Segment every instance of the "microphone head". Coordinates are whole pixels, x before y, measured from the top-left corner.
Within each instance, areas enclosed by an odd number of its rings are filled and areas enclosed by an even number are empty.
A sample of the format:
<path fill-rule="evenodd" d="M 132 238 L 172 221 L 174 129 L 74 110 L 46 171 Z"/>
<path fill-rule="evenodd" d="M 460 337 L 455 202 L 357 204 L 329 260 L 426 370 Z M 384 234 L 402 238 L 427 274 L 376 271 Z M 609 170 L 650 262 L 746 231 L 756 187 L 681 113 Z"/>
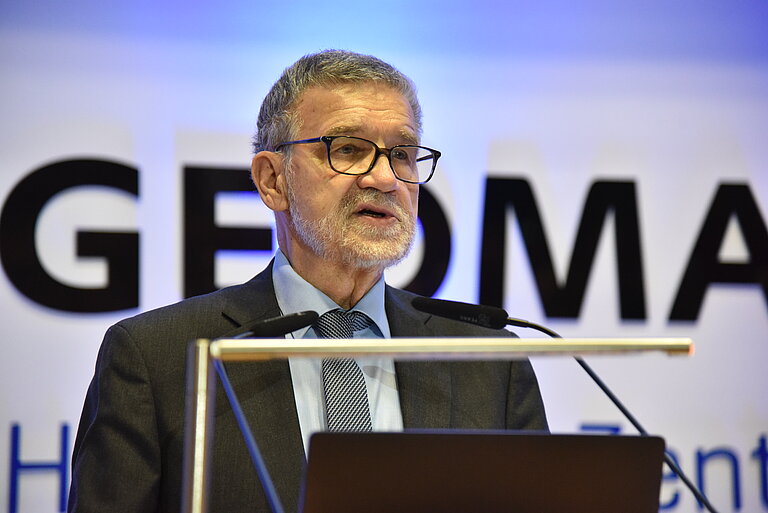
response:
<path fill-rule="evenodd" d="M 319 317 L 318 313 L 314 311 L 303 311 L 260 321 L 249 327 L 250 337 L 263 338 L 280 337 L 288 333 L 301 329 L 314 323 Z"/>
<path fill-rule="evenodd" d="M 461 302 L 444 300 L 422 297 L 417 297 L 412 300 L 412 306 L 418 310 L 427 313 L 473 324 L 492 329 L 503 329 L 507 324 L 508 316 L 506 311 L 497 307 L 470 304 Z"/>

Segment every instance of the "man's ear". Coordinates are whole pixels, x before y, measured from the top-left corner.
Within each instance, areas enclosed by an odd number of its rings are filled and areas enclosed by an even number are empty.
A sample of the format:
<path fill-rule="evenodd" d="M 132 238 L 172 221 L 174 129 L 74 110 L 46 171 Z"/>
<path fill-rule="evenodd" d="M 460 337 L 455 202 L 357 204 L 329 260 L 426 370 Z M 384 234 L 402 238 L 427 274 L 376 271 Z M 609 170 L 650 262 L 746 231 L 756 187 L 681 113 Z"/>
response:
<path fill-rule="evenodd" d="M 251 174 L 254 185 L 256 186 L 262 200 L 267 207 L 276 212 L 287 210 L 289 205 L 285 177 L 285 172 L 283 155 L 275 152 L 266 151 L 262 151 L 253 156 L 252 163 Z"/>

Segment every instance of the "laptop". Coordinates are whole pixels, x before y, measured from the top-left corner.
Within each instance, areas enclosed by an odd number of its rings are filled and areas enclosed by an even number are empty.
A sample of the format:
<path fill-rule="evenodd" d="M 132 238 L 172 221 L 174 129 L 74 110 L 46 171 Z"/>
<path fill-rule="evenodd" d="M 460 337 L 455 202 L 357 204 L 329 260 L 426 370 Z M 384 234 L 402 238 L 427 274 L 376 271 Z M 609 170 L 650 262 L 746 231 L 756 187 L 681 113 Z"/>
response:
<path fill-rule="evenodd" d="M 649 436 L 556 435 L 524 432 L 452 431 L 408 431 L 399 433 L 317 433 L 311 438 L 308 464 L 300 501 L 302 513 L 467 512 L 566 513 L 658 513 L 664 444 L 663 438 Z"/>

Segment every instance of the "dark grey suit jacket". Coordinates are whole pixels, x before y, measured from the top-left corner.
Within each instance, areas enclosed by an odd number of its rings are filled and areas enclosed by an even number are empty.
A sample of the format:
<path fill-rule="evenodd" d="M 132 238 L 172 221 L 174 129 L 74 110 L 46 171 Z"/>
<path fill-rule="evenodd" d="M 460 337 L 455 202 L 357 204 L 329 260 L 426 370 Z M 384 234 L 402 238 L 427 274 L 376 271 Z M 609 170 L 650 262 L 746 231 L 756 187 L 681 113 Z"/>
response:
<path fill-rule="evenodd" d="M 87 394 L 74 448 L 69 512 L 120 513 L 179 512 L 181 491 L 186 347 L 192 339 L 227 336 L 257 320 L 280 315 L 272 284 L 271 267 L 248 282 L 123 320 L 108 330 L 99 353 L 95 373 Z M 403 421 L 406 428 L 548 429 L 536 379 L 528 361 L 502 362 L 395 362 Z M 305 458 L 287 361 L 227 364 L 228 372 L 286 511 L 296 511 Z M 210 511 L 226 513 L 270 511 L 226 397 L 217 396 Z M 387 286 L 385 306 L 393 337 L 500 336 L 508 332 L 493 331 L 420 313 L 410 306 L 412 294 Z"/>

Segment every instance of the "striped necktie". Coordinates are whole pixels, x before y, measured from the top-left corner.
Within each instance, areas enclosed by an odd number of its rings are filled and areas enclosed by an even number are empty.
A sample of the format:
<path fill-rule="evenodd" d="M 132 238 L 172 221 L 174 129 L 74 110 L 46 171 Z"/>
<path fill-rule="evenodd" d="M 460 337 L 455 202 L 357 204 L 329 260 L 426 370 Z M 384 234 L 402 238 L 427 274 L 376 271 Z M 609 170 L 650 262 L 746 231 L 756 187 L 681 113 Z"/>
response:
<path fill-rule="evenodd" d="M 365 379 L 359 365 L 351 358 L 324 358 L 322 362 L 322 371 L 328 429 L 330 431 L 372 431 L 372 426 Z M 321 338 L 334 338 L 347 339 L 352 338 L 353 332 L 362 330 L 370 326 L 373 321 L 363 313 L 355 311 L 347 312 L 337 308 L 324 314 L 315 322 L 314 329 Z"/>

